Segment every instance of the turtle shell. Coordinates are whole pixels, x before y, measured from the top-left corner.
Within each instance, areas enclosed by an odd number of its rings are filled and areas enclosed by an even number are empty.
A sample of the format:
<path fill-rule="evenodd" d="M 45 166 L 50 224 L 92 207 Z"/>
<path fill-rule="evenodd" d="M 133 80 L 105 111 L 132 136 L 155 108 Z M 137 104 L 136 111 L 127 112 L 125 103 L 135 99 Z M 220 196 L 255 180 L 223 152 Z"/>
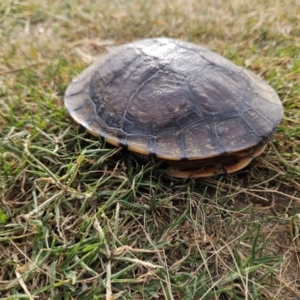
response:
<path fill-rule="evenodd" d="M 265 82 L 251 72 L 235 65 L 223 57 L 203 47 L 190 43 L 167 38 L 155 38 L 142 40 L 119 46 L 101 57 L 74 80 L 65 92 L 65 105 L 72 117 L 91 132 L 105 138 L 108 143 L 125 147 L 132 151 L 142 154 L 151 154 L 166 160 L 200 160 L 242 151 L 259 144 L 272 133 L 283 117 L 283 108 L 280 100 L 275 91 Z"/>

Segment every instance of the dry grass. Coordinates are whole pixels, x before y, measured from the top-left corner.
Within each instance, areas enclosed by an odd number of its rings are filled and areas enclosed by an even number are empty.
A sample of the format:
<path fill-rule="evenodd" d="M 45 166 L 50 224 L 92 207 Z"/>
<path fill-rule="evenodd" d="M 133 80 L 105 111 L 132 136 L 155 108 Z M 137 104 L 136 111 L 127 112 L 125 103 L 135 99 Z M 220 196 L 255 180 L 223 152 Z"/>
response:
<path fill-rule="evenodd" d="M 300 0 L 233 1 L 173 1 L 107 1 L 72 1 L 2 0 L 0 6 L 0 129 L 0 197 L 0 299 L 221 299 L 300 299 L 299 267 L 300 191 Z M 166 36 L 183 39 L 204 45 L 262 76 L 276 89 L 285 107 L 285 117 L 267 151 L 247 169 L 234 175 L 204 180 L 179 180 L 168 178 L 158 162 L 141 165 L 129 154 L 113 148 L 86 133 L 71 120 L 63 106 L 63 94 L 70 80 L 88 64 L 92 58 L 118 44 L 140 38 Z"/>

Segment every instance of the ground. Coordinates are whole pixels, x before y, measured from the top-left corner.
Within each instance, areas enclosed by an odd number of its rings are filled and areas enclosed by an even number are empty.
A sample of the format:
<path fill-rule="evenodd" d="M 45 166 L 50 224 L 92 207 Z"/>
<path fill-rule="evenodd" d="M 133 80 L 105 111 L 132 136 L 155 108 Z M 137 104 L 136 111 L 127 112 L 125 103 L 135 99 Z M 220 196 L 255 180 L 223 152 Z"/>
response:
<path fill-rule="evenodd" d="M 2 0 L 0 6 L 0 129 L 0 299 L 242 299 L 300 299 L 299 267 L 300 191 L 300 0 L 232 1 L 133 0 L 73 1 Z M 136 157 L 125 151 L 109 146 L 99 137 L 93 137 L 71 119 L 63 104 L 64 91 L 72 79 L 96 57 L 117 45 L 141 38 L 165 36 L 201 44 L 259 75 L 276 90 L 285 108 L 285 116 L 268 145 L 267 151 L 247 168 L 235 174 L 205 179 L 176 179 L 168 177 L 161 162 L 149 161 L 141 164 Z"/>

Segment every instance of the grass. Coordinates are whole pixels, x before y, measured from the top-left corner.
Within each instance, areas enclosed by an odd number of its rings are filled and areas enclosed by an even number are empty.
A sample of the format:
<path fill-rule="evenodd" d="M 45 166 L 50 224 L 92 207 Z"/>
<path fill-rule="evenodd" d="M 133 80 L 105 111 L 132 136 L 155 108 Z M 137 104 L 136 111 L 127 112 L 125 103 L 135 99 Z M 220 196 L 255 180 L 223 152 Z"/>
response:
<path fill-rule="evenodd" d="M 105 1 L 71 1 L 3 0 L 0 5 L 0 129 L 0 299 L 210 299 L 300 299 L 299 271 L 300 185 L 300 114 L 300 4 L 298 0 L 248 2 L 239 0 L 225 1 Z M 202 44 L 262 76 L 278 93 L 285 107 L 285 116 L 266 152 L 248 168 L 236 174 L 203 180 L 180 180 L 167 177 L 160 162 L 152 162 L 142 165 L 131 154 L 105 144 L 103 140 L 90 135 L 71 120 L 63 105 L 64 92 L 71 79 L 90 63 L 92 58 L 119 44 L 140 38 L 167 36 Z"/>

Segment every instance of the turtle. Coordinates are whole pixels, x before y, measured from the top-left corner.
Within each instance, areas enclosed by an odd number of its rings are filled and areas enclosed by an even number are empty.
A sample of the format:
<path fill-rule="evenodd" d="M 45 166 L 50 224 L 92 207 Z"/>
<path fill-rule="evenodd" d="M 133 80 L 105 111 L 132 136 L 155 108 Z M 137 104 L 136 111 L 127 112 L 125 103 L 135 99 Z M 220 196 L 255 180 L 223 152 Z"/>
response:
<path fill-rule="evenodd" d="M 66 90 L 64 98 L 64 104 L 73 119 L 95 135 L 100 135 L 107 143 L 125 148 L 140 155 L 155 157 L 167 163 L 166 172 L 169 176 L 181 178 L 191 177 L 196 178 L 208 177 L 219 174 L 232 173 L 245 168 L 251 161 L 265 150 L 267 143 L 283 117 L 283 107 L 279 97 L 272 87 L 252 72 L 234 64 L 224 57 L 202 46 L 181 40 L 162 37 L 143 39 L 117 46 L 100 57 L 72 81 Z"/>

